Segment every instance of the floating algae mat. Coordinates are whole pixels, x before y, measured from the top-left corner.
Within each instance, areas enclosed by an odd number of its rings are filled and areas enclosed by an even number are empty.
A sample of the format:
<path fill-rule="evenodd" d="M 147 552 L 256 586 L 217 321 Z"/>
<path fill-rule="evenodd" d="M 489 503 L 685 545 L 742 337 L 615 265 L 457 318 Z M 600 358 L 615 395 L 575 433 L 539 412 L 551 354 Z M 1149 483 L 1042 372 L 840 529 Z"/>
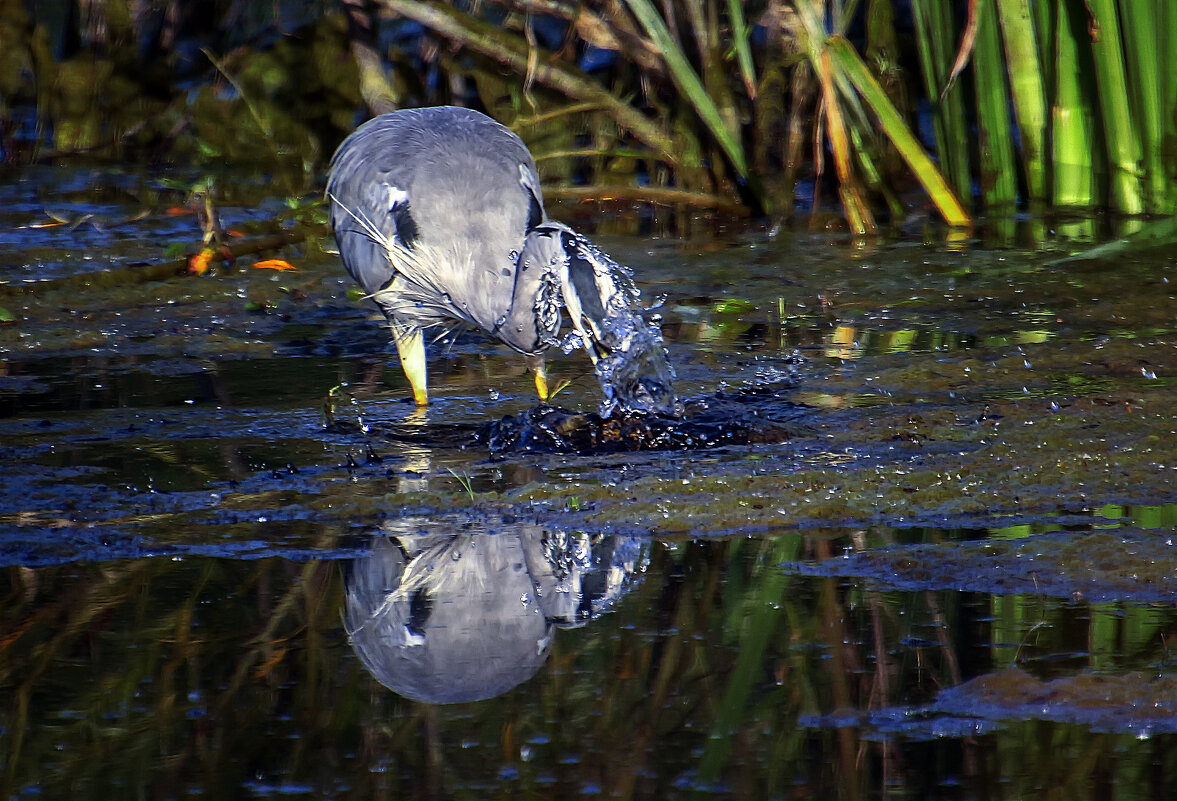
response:
<path fill-rule="evenodd" d="M 788 415 L 781 409 L 772 417 L 761 416 L 756 408 L 716 398 L 686 404 L 684 416 L 676 417 L 640 412 L 621 411 L 604 418 L 596 413 L 574 412 L 563 408 L 541 405 L 520 414 L 489 423 L 478 432 L 476 442 L 488 447 L 493 458 L 524 452 L 560 452 L 592 454 L 652 450 L 704 449 L 736 445 L 782 443 L 809 429 L 800 420 L 805 407 L 787 404 Z"/>
<path fill-rule="evenodd" d="M 377 422 L 366 425 L 368 435 L 391 441 L 487 447 L 492 459 L 527 453 L 571 453 L 586 455 L 644 451 L 693 450 L 745 445 L 783 443 L 815 432 L 804 420 L 815 412 L 803 405 L 776 399 L 772 406 L 750 404 L 745 394 L 729 397 L 721 395 L 684 402 L 682 415 L 677 417 L 642 411 L 616 411 L 606 417 L 594 412 L 581 412 L 544 404 L 488 423 L 474 430 L 468 425 L 433 425 L 426 429 Z M 327 429 L 335 433 L 359 433 L 361 426 L 349 421 L 335 420 Z"/>
<path fill-rule="evenodd" d="M 493 459 L 525 452 L 577 453 L 583 455 L 639 451 L 705 449 L 729 446 L 783 443 L 802 433 L 813 433 L 803 422 L 807 407 L 783 399 L 796 389 L 802 357 L 797 352 L 783 360 L 785 368 L 761 375 L 738 390 L 689 399 L 677 404 L 677 415 L 603 404 L 602 411 L 612 407 L 611 413 L 585 413 L 543 404 L 482 426 L 474 441 L 488 448 Z"/>

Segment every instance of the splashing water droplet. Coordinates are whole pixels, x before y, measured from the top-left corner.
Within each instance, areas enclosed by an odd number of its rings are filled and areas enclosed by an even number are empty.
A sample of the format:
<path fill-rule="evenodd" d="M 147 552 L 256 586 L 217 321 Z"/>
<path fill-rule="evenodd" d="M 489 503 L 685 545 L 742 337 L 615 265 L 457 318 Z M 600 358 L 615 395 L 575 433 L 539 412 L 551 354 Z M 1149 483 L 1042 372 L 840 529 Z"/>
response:
<path fill-rule="evenodd" d="M 667 358 L 660 329 L 627 310 L 607 317 L 602 325 L 602 342 L 611 352 L 597 362 L 596 373 L 605 397 L 600 408 L 601 417 L 607 417 L 617 408 L 674 415 L 677 411 L 677 400 L 673 391 L 674 371 Z"/>
<path fill-rule="evenodd" d="M 583 339 L 579 333 L 575 332 L 569 332 L 559 344 L 562 351 L 566 355 L 583 347 Z"/>

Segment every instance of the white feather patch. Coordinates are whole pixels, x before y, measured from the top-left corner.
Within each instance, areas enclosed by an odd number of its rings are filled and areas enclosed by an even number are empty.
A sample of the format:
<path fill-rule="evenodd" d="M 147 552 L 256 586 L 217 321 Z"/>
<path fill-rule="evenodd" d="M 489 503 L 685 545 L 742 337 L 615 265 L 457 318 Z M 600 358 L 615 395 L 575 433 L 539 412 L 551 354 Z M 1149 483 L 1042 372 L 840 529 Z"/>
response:
<path fill-rule="evenodd" d="M 408 202 L 409 197 L 407 192 L 396 186 L 392 185 L 388 185 L 388 205 L 387 207 L 390 212 L 398 206 Z"/>

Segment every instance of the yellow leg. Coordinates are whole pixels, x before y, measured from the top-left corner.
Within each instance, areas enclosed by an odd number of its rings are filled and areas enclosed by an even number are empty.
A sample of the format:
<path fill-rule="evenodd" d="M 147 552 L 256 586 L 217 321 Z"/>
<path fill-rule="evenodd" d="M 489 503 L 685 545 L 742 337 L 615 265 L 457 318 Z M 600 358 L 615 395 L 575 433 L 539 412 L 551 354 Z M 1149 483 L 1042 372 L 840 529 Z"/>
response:
<path fill-rule="evenodd" d="M 422 406 L 428 405 L 427 388 L 427 371 L 425 349 L 422 329 L 412 328 L 393 322 L 391 325 L 402 368 L 411 386 L 416 404 Z"/>
<path fill-rule="evenodd" d="M 547 380 L 544 358 L 541 356 L 528 356 L 526 359 L 528 367 L 533 371 L 534 375 L 536 390 L 541 402 L 547 402 L 550 396 L 550 392 Z"/>

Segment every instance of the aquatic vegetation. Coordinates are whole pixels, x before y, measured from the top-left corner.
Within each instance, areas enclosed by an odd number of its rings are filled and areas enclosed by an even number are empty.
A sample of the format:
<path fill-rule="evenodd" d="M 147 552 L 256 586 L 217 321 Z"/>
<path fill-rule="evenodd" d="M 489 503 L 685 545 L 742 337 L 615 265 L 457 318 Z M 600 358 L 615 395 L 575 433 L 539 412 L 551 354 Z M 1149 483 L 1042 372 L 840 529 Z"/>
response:
<path fill-rule="evenodd" d="M 645 201 L 677 208 L 788 216 L 796 209 L 820 211 L 831 183 L 849 229 L 860 235 L 876 231 L 879 216 L 902 219 L 913 204 L 904 196 L 913 177 L 948 225 L 967 226 L 977 206 L 985 210 L 1105 208 L 1129 215 L 1172 213 L 1177 199 L 1168 152 L 1177 135 L 1177 84 L 1162 68 L 1177 28 L 1168 7 L 1126 2 L 979 0 L 964 8 L 926 0 L 908 4 L 830 0 L 687 0 L 568 3 L 549 0 L 499 0 L 470 4 L 385 0 L 368 6 L 219 7 L 199 26 L 149 3 L 135 15 L 117 5 L 85 6 L 61 21 L 8 1 L 0 18 L 0 146 L 8 163 L 87 155 L 257 167 L 292 194 L 308 190 L 327 155 L 363 113 L 451 103 L 481 107 L 517 131 L 533 149 L 554 198 Z"/>

